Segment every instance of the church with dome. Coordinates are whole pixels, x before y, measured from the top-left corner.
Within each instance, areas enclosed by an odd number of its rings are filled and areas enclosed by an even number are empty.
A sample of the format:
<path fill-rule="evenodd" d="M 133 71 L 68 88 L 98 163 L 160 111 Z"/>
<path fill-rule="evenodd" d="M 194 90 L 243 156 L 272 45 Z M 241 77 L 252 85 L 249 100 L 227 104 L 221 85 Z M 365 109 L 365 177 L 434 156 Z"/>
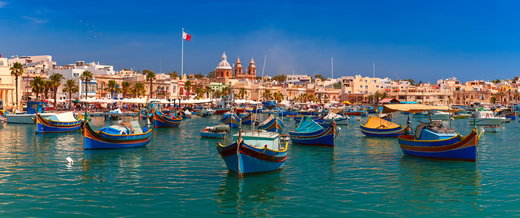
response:
<path fill-rule="evenodd" d="M 254 81 L 256 78 L 256 67 L 253 59 L 252 57 L 248 67 L 244 73 L 243 68 L 240 60 L 238 57 L 236 63 L 234 67 L 234 74 L 232 73 L 233 69 L 229 63 L 227 61 L 227 57 L 224 52 L 222 56 L 222 60 L 218 65 L 216 69 L 216 77 L 219 78 L 231 78 L 240 79 L 238 80 L 246 79 L 250 81 Z"/>

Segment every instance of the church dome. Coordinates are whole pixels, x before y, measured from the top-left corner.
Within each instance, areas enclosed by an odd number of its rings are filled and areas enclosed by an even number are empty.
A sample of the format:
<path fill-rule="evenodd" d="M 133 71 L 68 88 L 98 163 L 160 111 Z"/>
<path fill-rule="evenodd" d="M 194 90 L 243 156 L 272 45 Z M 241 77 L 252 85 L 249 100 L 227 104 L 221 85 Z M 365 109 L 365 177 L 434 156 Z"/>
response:
<path fill-rule="evenodd" d="M 253 59 L 253 58 L 252 56 L 249 67 L 254 68 L 256 68 L 255 63 Z"/>
<path fill-rule="evenodd" d="M 226 58 L 225 52 L 222 56 L 222 60 L 218 65 L 216 69 L 232 69 L 232 67 L 230 65 L 227 61 L 227 56 Z"/>

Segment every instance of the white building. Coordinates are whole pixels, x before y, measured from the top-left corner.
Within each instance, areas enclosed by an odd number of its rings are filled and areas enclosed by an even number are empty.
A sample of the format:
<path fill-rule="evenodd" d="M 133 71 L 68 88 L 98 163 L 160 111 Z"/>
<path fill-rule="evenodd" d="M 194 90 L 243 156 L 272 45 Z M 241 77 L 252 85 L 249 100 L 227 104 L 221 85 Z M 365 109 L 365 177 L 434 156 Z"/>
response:
<path fill-rule="evenodd" d="M 309 83 L 312 79 L 310 76 L 304 75 L 287 75 L 285 83 L 287 84 L 291 84 L 298 85 L 305 83 Z"/>
<path fill-rule="evenodd" d="M 89 71 L 93 74 L 94 78 L 97 75 L 114 75 L 117 73 L 113 70 L 113 66 L 107 65 L 100 65 L 93 62 L 85 64 L 84 61 L 78 61 L 74 64 L 66 65 L 49 70 L 48 74 L 50 75 L 56 73 L 63 75 L 65 79 L 62 85 L 66 83 L 64 82 L 69 79 L 74 79 L 77 83 L 79 87 L 79 92 L 72 95 L 72 98 L 84 98 L 85 92 L 85 85 L 83 81 L 80 81 L 80 77 L 84 71 Z M 87 85 L 87 97 L 96 97 L 97 84 L 96 80 L 92 79 Z M 63 87 L 60 87 L 59 91 L 60 93 L 60 99 L 68 99 L 67 93 L 61 93 Z"/>
<path fill-rule="evenodd" d="M 17 62 L 22 64 L 27 73 L 32 73 L 34 74 L 41 73 L 43 74 L 49 72 L 47 71 L 56 67 L 56 62 L 52 61 L 52 56 L 48 55 L 30 56 L 23 56 L 13 55 L 15 56 L 11 56 L 11 57 L 8 61 L 9 66 L 11 66 L 15 63 Z"/>

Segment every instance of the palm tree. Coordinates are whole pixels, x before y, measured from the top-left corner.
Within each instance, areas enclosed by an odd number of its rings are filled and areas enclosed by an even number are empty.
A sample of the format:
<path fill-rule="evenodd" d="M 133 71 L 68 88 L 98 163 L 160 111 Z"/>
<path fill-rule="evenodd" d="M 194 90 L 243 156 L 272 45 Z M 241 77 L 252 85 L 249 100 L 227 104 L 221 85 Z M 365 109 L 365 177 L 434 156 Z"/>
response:
<path fill-rule="evenodd" d="M 43 94 L 44 92 L 44 98 L 47 99 L 48 99 L 48 93 L 49 91 L 52 87 L 53 86 L 52 81 L 48 80 L 45 80 L 44 83 L 44 89 Z"/>
<path fill-rule="evenodd" d="M 190 91 L 192 87 L 192 85 L 191 81 L 187 81 L 184 86 L 185 86 L 186 91 L 187 91 L 188 97 L 188 99 L 190 95 Z"/>
<path fill-rule="evenodd" d="M 318 98 L 316 98 L 319 103 L 322 104 L 323 95 L 324 94 L 320 93 L 316 96 Z"/>
<path fill-rule="evenodd" d="M 515 102 L 519 101 L 518 100 L 519 95 L 520 97 L 520 92 L 519 94 L 518 90 L 515 90 L 514 94 Z"/>
<path fill-rule="evenodd" d="M 90 71 L 86 70 L 88 71 L 84 71 L 80 77 L 80 78 L 85 84 L 85 100 L 87 97 L 87 83 L 89 82 L 93 79 L 93 75 Z"/>
<path fill-rule="evenodd" d="M 64 86 L 63 92 L 68 92 L 69 94 L 69 108 L 72 108 L 72 99 L 71 95 L 79 91 L 79 89 L 78 85 L 77 85 L 75 80 L 71 79 L 67 80 Z"/>
<path fill-rule="evenodd" d="M 508 101 L 511 101 L 511 98 L 512 90 L 510 89 L 507 90 L 508 96 Z"/>
<path fill-rule="evenodd" d="M 239 95 L 241 99 L 245 99 L 245 97 L 243 96 L 247 95 L 247 92 L 245 88 L 243 87 L 241 88 L 240 89 L 238 95 Z"/>
<path fill-rule="evenodd" d="M 212 90 L 210 86 L 206 86 L 204 89 L 204 91 L 207 95 L 207 98 L 210 98 L 210 94 L 211 90 Z"/>
<path fill-rule="evenodd" d="M 138 83 L 135 83 L 133 88 L 129 91 L 133 94 L 133 96 L 138 98 L 142 95 L 144 95 L 146 91 L 145 92 L 144 84 L 140 82 L 136 82 Z"/>
<path fill-rule="evenodd" d="M 314 100 L 316 100 L 314 95 L 310 94 L 308 96 L 309 101 L 314 102 L 316 101 Z"/>
<path fill-rule="evenodd" d="M 52 84 L 53 92 L 54 90 L 54 104 L 56 107 L 57 103 L 57 92 L 62 80 L 65 79 L 63 75 L 62 74 L 54 73 L 49 77 L 49 78 Z"/>
<path fill-rule="evenodd" d="M 23 65 L 20 63 L 16 61 L 10 69 L 11 71 L 11 75 L 15 76 L 16 94 L 16 107 L 18 110 L 19 106 L 19 102 L 18 83 L 18 78 L 23 75 Z"/>
<path fill-rule="evenodd" d="M 153 94 L 153 80 L 157 79 L 156 78 L 156 74 L 153 72 L 149 70 L 143 70 L 143 74 L 147 75 L 146 76 L 146 81 L 149 81 L 150 83 L 150 99 L 152 98 Z"/>
<path fill-rule="evenodd" d="M 194 92 L 195 92 L 197 96 L 195 97 L 199 99 L 202 97 L 203 94 L 203 91 L 200 87 L 196 87 Z"/>
<path fill-rule="evenodd" d="M 42 77 L 36 76 L 32 82 L 30 84 L 32 90 L 36 95 L 37 100 L 39 98 L 39 94 L 44 91 L 44 85 L 45 81 Z"/>
<path fill-rule="evenodd" d="M 116 81 L 114 80 L 109 80 L 109 81 L 106 88 L 105 87 L 105 91 L 109 91 L 112 97 L 113 98 L 112 94 L 119 91 L 118 85 Z"/>
<path fill-rule="evenodd" d="M 504 92 L 499 92 L 498 95 L 500 97 L 499 100 L 500 103 L 504 103 L 501 101 L 503 100 L 503 96 L 505 96 Z"/>
<path fill-rule="evenodd" d="M 222 91 L 224 92 L 221 94 L 226 95 L 230 95 L 231 93 L 231 88 L 229 86 L 225 86 L 227 87 L 224 87 Z"/>
<path fill-rule="evenodd" d="M 263 95 L 264 99 L 266 100 L 270 100 L 271 96 L 272 96 L 270 90 L 269 89 L 265 89 Z"/>
<path fill-rule="evenodd" d="M 122 87 L 123 97 L 124 99 L 126 95 L 129 91 L 131 84 L 130 82 L 125 81 L 121 83 Z"/>
<path fill-rule="evenodd" d="M 448 98 L 448 103 L 449 105 L 453 104 L 453 98 Z"/>

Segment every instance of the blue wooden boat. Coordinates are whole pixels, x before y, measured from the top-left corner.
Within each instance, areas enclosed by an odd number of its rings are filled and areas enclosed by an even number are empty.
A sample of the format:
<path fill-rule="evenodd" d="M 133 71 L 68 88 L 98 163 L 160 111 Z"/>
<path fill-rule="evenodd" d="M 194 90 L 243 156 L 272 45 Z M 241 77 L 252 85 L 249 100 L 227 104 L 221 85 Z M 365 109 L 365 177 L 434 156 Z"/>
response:
<path fill-rule="evenodd" d="M 442 126 L 442 124 L 428 124 L 424 123 L 418 125 L 416 129 L 415 135 L 402 135 L 398 137 L 398 141 L 403 152 L 406 155 L 424 158 L 443 159 L 453 160 L 476 161 L 478 154 L 477 150 L 480 136 L 475 128 L 470 134 L 463 136 L 448 128 Z"/>
<path fill-rule="evenodd" d="M 321 126 L 310 118 L 305 116 L 300 122 L 298 126 L 295 131 L 289 131 L 289 135 L 293 143 L 311 145 L 335 146 L 334 145 L 335 138 L 337 131 L 336 125 L 334 121 L 331 122 L 329 127 L 325 128 Z"/>
<path fill-rule="evenodd" d="M 153 118 L 154 128 L 170 128 L 177 127 L 181 124 L 182 120 L 182 117 L 178 116 L 174 113 L 168 116 L 159 111 L 155 111 L 153 114 Z"/>
<path fill-rule="evenodd" d="M 273 132 L 282 133 L 284 126 L 284 125 L 278 117 L 275 117 L 271 114 L 264 122 L 260 123 L 258 129 L 267 131 L 268 132 Z"/>
<path fill-rule="evenodd" d="M 267 100 L 263 102 L 262 103 L 265 108 L 272 108 L 276 107 L 277 101 L 275 100 Z"/>
<path fill-rule="evenodd" d="M 230 127 L 227 125 L 216 125 L 218 126 L 211 127 L 207 127 L 201 131 L 200 132 L 201 137 L 206 138 L 214 138 L 225 139 L 227 136 L 228 132 L 230 132 Z"/>
<path fill-rule="evenodd" d="M 253 124 L 255 120 L 255 116 L 254 113 L 242 113 L 240 114 L 239 115 L 241 119 L 242 123 L 243 124 Z"/>
<path fill-rule="evenodd" d="M 409 126 L 403 126 L 399 125 L 378 117 L 372 116 L 371 116 L 365 125 L 361 124 L 360 123 L 360 128 L 362 133 L 367 136 L 374 137 L 385 137 L 394 138 L 399 136 L 403 134 L 408 127 Z"/>
<path fill-rule="evenodd" d="M 516 118 L 517 112 L 514 112 L 510 114 L 505 116 L 506 119 L 516 120 Z"/>
<path fill-rule="evenodd" d="M 81 127 L 81 118 L 75 119 L 72 112 L 66 112 L 66 113 L 55 115 L 48 118 L 44 118 L 39 114 L 36 115 L 36 127 L 37 125 L 36 133 L 57 133 L 72 132 L 79 131 Z"/>
<path fill-rule="evenodd" d="M 179 112 L 180 116 L 184 119 L 190 119 L 192 116 L 191 112 L 187 110 L 185 111 L 181 111 Z"/>
<path fill-rule="evenodd" d="M 231 126 L 229 127 L 234 128 L 239 127 L 240 123 L 240 118 L 235 114 L 224 114 L 224 116 L 221 120 L 221 122 L 225 124 Z"/>
<path fill-rule="evenodd" d="M 234 135 L 234 142 L 228 145 L 223 145 L 218 142 L 217 150 L 223 159 L 229 171 L 236 174 L 241 177 L 245 174 L 253 174 L 273 171 L 281 169 L 284 165 L 287 157 L 287 143 L 281 145 L 279 138 L 279 134 L 274 134 L 261 131 L 263 132 L 248 132 L 244 133 L 240 132 L 238 135 Z"/>
<path fill-rule="evenodd" d="M 138 121 L 132 121 L 132 122 L 119 125 L 110 126 L 102 128 L 98 131 L 93 130 L 89 122 L 86 122 L 83 128 L 84 142 L 84 149 L 105 149 L 128 148 L 141 147 L 145 146 L 150 142 L 151 138 L 152 130 L 147 127 L 140 127 Z"/>
<path fill-rule="evenodd" d="M 281 110 L 283 111 L 279 111 L 278 114 L 280 116 L 296 116 L 299 114 L 297 113 L 299 112 L 295 111 Z"/>

